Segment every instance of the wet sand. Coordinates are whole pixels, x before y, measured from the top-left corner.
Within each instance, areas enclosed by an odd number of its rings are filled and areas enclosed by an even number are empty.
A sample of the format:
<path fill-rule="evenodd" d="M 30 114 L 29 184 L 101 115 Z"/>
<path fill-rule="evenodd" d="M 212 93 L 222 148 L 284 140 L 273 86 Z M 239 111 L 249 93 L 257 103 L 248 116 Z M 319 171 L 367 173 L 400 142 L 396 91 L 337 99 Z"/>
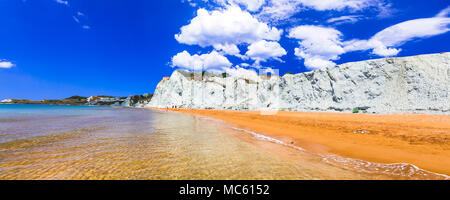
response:
<path fill-rule="evenodd" d="M 280 111 L 273 115 L 265 115 L 257 111 L 234 111 L 214 110 L 168 109 L 173 111 L 210 117 L 223 120 L 240 128 L 253 131 L 300 147 L 308 151 L 322 155 L 333 154 L 348 158 L 354 158 L 377 163 L 410 163 L 428 171 L 450 175 L 450 116 L 443 115 L 406 114 L 384 115 L 328 113 L 292 112 Z"/>

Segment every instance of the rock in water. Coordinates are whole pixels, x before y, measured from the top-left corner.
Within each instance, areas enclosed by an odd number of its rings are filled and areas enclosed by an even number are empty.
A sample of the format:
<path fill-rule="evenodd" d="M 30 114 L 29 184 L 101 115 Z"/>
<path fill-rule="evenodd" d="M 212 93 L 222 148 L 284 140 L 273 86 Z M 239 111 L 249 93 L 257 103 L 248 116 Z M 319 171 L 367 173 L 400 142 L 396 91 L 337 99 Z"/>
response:
<path fill-rule="evenodd" d="M 388 58 L 349 63 L 294 75 L 288 74 L 281 77 L 277 76 L 265 77 L 256 75 L 234 76 L 224 78 L 220 75 L 194 73 L 176 70 L 170 78 L 166 78 L 158 84 L 153 97 L 146 106 L 163 108 L 175 106 L 182 108 L 214 109 L 253 110 L 282 110 L 305 111 L 335 111 L 352 112 L 359 111 L 373 113 L 396 113 L 409 112 L 432 113 L 450 113 L 450 53 L 442 53 L 399 58 Z"/>

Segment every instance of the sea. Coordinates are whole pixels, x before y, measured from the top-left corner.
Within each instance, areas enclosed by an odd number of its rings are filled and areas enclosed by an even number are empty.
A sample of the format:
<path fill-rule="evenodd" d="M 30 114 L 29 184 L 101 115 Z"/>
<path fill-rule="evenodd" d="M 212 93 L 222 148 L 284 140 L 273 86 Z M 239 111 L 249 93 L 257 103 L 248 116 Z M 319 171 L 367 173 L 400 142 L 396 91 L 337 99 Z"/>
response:
<path fill-rule="evenodd" d="M 307 152 L 301 148 L 264 135 L 237 127 L 219 120 L 193 115 L 138 108 L 127 108 L 92 106 L 29 105 L 4 104 L 0 106 L 0 180 L 171 180 L 324 180 L 343 179 L 347 180 L 376 179 L 448 179 L 447 176 L 425 171 L 409 164 L 380 164 L 329 155 L 320 155 Z"/>

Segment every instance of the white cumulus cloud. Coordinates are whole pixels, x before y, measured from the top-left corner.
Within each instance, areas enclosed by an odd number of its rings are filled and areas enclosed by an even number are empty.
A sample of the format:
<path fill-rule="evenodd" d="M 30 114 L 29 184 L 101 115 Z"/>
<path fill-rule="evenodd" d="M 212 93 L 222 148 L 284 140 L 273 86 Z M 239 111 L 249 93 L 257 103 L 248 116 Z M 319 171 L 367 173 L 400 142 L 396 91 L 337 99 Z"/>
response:
<path fill-rule="evenodd" d="M 252 69 L 246 69 L 239 66 L 235 66 L 235 67 L 228 68 L 224 71 L 228 74 L 234 77 L 236 77 L 250 80 L 257 81 L 259 78 L 258 74 Z"/>
<path fill-rule="evenodd" d="M 426 38 L 445 33 L 450 31 L 449 24 L 450 26 L 450 18 L 446 17 L 448 14 L 448 8 L 440 12 L 436 17 L 411 20 L 400 23 L 389 27 L 379 32 L 368 40 L 352 40 L 345 43 L 345 47 L 346 51 L 365 50 L 373 49 L 372 53 L 381 56 L 395 56 L 402 50 L 395 48 L 407 42 L 417 38 Z"/>
<path fill-rule="evenodd" d="M 280 60 L 279 58 L 287 54 L 286 50 L 283 48 L 281 46 L 278 42 L 268 41 L 263 40 L 253 43 L 248 47 L 248 51 L 246 52 L 246 56 L 247 56 L 259 63 L 259 62 L 268 60 L 269 59 L 275 59 Z"/>
<path fill-rule="evenodd" d="M 324 10 L 342 10 L 347 8 L 350 9 L 357 10 L 361 10 L 374 5 L 375 2 L 378 2 L 375 0 L 298 0 L 302 5 L 313 8 L 317 10 L 323 11 Z"/>
<path fill-rule="evenodd" d="M 222 71 L 226 68 L 228 68 L 232 65 L 226 57 L 222 55 L 215 51 L 208 54 L 196 55 L 198 54 L 190 55 L 187 51 L 183 51 L 172 57 L 172 67 L 178 67 L 192 71 L 202 71 L 206 70 L 211 71 Z"/>
<path fill-rule="evenodd" d="M 342 40 L 341 42 L 342 33 L 337 30 L 336 29 L 318 26 L 305 25 L 303 26 L 299 26 L 290 30 L 288 37 L 293 38 L 300 40 L 299 43 L 299 47 L 295 49 L 295 55 L 305 61 L 304 63 L 306 67 L 313 69 L 323 67 L 332 66 L 336 64 L 330 60 L 339 60 L 339 55 L 345 53 L 345 52 L 342 46 Z"/>
<path fill-rule="evenodd" d="M 450 13 L 450 6 L 446 7 L 448 8 L 442 10 L 441 12 L 436 15 L 436 17 L 448 17 L 448 16 Z"/>
<path fill-rule="evenodd" d="M 199 57 L 213 53 L 226 59 L 228 68 L 233 65 L 223 55 L 233 55 L 243 59 L 250 59 L 255 61 L 252 67 L 261 68 L 260 63 L 272 59 L 281 61 L 281 57 L 287 54 L 285 49 L 278 43 L 283 31 L 275 27 L 278 22 L 293 22 L 293 16 L 304 10 L 328 11 L 332 10 L 346 13 L 343 15 L 330 18 L 325 22 L 332 25 L 347 23 L 355 23 L 360 20 L 371 18 L 363 14 L 362 10 L 379 17 L 391 16 L 394 10 L 388 0 L 196 0 L 206 2 L 216 10 L 209 11 L 202 8 L 197 10 L 197 15 L 186 25 L 180 28 L 180 33 L 174 36 L 179 43 L 203 47 L 213 47 L 214 51 L 209 54 L 188 56 L 197 58 L 189 66 L 209 66 L 200 64 Z M 312 69 L 323 67 L 333 66 L 343 53 L 355 51 L 369 51 L 373 54 L 384 57 L 399 55 L 401 45 L 412 40 L 426 38 L 449 32 L 450 19 L 448 16 L 450 12 L 450 7 L 446 7 L 434 17 L 410 20 L 390 26 L 368 38 L 357 38 L 344 41 L 344 34 L 335 28 L 313 25 L 302 25 L 290 29 L 287 37 L 292 38 L 298 41 L 298 47 L 294 49 L 294 55 L 303 60 L 306 67 Z M 239 50 L 246 46 L 248 50 L 243 56 Z M 195 0 L 187 0 L 191 3 Z"/>
<path fill-rule="evenodd" d="M 355 39 L 346 41 L 342 41 L 343 34 L 339 31 L 333 28 L 307 25 L 298 27 L 291 29 L 288 37 L 300 40 L 299 47 L 295 49 L 295 55 L 304 61 L 305 66 L 311 69 L 335 65 L 334 60 L 338 60 L 340 55 L 348 52 L 364 50 L 372 50 L 372 54 L 384 57 L 395 56 L 401 51 L 398 47 L 409 41 L 420 38 L 426 38 L 446 33 L 450 31 L 450 18 L 448 16 L 450 8 L 446 8 L 434 17 L 406 21 L 389 27 L 377 33 L 368 40 Z"/>
<path fill-rule="evenodd" d="M 255 14 L 258 18 L 268 22 L 278 22 L 288 20 L 294 15 L 305 9 L 311 9 L 319 11 L 325 11 L 329 10 L 357 12 L 370 9 L 379 13 L 379 17 L 391 15 L 391 4 L 386 0 L 182 0 L 188 2 L 193 6 L 197 6 L 198 4 L 193 2 L 205 2 L 212 3 L 209 5 L 215 5 L 216 9 L 218 7 L 239 6 Z"/>
<path fill-rule="evenodd" d="M 216 44 L 212 46 L 215 47 L 213 48 L 225 54 L 230 55 L 234 55 L 243 58 L 243 57 L 244 56 L 240 55 L 240 51 L 236 44 Z"/>
<path fill-rule="evenodd" d="M 355 12 L 370 9 L 375 10 L 379 12 L 389 12 L 390 4 L 386 4 L 384 0 L 270 0 L 265 7 L 263 5 L 262 11 L 257 15 L 266 21 L 274 22 L 281 21 L 288 19 L 303 9 L 313 9 L 319 11 L 323 11 L 332 10 L 341 11 L 346 9 L 352 12 Z"/>
<path fill-rule="evenodd" d="M 263 5 L 265 2 L 265 0 L 234 0 L 234 2 L 237 2 L 239 4 L 245 5 L 248 10 L 252 11 L 256 11 L 260 9 Z"/>
<path fill-rule="evenodd" d="M 224 7 L 232 5 L 233 6 L 241 6 L 245 7 L 245 9 L 253 12 L 257 11 L 265 4 L 266 0 L 197 0 L 198 1 L 208 2 L 213 2 L 221 6 L 225 6 Z M 197 4 L 193 2 L 196 0 L 188 0 L 187 0 L 193 7 L 197 6 Z"/>
<path fill-rule="evenodd" d="M 70 3 L 68 1 L 60 0 L 55 0 L 57 3 L 67 5 Z"/>
<path fill-rule="evenodd" d="M 270 27 L 266 24 L 260 21 L 249 13 L 236 6 L 227 6 L 226 8 L 210 12 L 204 9 L 199 9 L 197 12 L 197 16 L 191 20 L 190 24 L 186 25 L 181 28 L 181 33 L 175 35 L 175 39 L 180 43 L 191 45 L 198 45 L 202 47 L 212 46 L 218 50 L 222 50 L 224 53 L 231 54 L 236 54 L 238 49 L 235 46 L 239 44 L 249 44 L 263 39 L 267 40 L 278 41 L 282 32 L 276 28 Z"/>
<path fill-rule="evenodd" d="M 230 5 L 235 5 L 233 4 L 240 5 L 244 6 L 247 10 L 252 11 L 257 11 L 262 7 L 265 2 L 265 0 L 227 0 L 226 3 L 228 3 Z M 225 0 L 215 0 L 221 2 L 223 3 L 221 4 L 225 4 Z"/>
<path fill-rule="evenodd" d="M 349 23 L 354 23 L 360 20 L 363 17 L 360 15 L 349 15 L 347 16 L 342 16 L 328 19 L 327 22 L 328 23 L 340 24 Z"/>
<path fill-rule="evenodd" d="M 0 60 L 0 68 L 7 68 L 7 69 L 12 67 L 15 65 L 11 62 L 7 61 L 3 60 L 4 61 Z"/>
<path fill-rule="evenodd" d="M 299 6 L 301 2 L 298 0 L 271 0 L 268 4 L 267 6 L 263 7 L 261 12 L 257 15 L 266 21 L 270 21 L 273 22 L 285 20 L 289 18 L 295 14 L 296 13 L 300 11 L 300 7 Z"/>

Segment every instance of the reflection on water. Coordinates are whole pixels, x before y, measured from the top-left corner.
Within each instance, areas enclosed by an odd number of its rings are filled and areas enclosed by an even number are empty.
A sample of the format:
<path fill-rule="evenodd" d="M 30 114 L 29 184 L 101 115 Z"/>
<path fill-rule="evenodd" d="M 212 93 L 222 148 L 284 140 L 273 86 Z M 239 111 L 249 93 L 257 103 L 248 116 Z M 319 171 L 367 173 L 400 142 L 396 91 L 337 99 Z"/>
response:
<path fill-rule="evenodd" d="M 57 115 L 37 116 L 16 116 L 0 120 L 0 179 L 407 179 L 409 176 L 391 176 L 375 173 L 364 173 L 341 166 L 324 162 L 322 157 L 271 141 L 261 140 L 219 121 L 191 115 L 136 109 L 103 109 L 92 111 L 96 114 Z"/>

